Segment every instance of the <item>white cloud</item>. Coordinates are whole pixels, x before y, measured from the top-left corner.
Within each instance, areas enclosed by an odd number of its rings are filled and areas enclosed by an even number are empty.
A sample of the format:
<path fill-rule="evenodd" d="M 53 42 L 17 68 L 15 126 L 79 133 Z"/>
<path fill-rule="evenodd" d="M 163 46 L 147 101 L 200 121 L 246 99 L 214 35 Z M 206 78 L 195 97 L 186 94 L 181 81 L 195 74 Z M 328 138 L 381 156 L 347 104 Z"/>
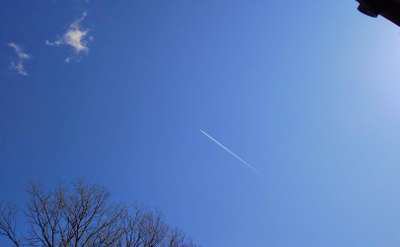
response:
<path fill-rule="evenodd" d="M 25 61 L 30 59 L 31 57 L 31 55 L 23 51 L 23 50 L 20 46 L 13 42 L 9 42 L 11 43 L 8 43 L 8 46 L 14 50 L 17 57 L 17 59 L 11 62 L 10 67 L 10 68 L 14 70 L 19 74 L 25 76 L 29 75 L 28 74 L 25 68 Z"/>
<path fill-rule="evenodd" d="M 78 56 L 89 51 L 88 43 L 94 38 L 89 35 L 89 29 L 83 28 L 81 22 L 86 18 L 87 14 L 85 11 L 80 18 L 74 21 L 63 35 L 63 36 L 53 41 L 46 40 L 46 45 L 59 47 L 60 46 L 68 46 L 72 48 L 76 56 Z M 71 57 L 68 57 L 64 60 L 67 62 L 71 61 Z"/>

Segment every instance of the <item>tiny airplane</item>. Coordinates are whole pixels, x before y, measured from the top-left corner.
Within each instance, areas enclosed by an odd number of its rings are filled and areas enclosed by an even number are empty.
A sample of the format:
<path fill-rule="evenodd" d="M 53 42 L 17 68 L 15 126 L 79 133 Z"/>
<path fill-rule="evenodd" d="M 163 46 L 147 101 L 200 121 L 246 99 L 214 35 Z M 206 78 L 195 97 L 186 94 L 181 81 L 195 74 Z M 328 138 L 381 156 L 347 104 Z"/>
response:
<path fill-rule="evenodd" d="M 359 4 L 358 9 L 362 13 L 371 17 L 376 17 L 380 15 L 384 17 L 399 26 L 400 26 L 400 0 L 355 0 L 360 3 Z"/>

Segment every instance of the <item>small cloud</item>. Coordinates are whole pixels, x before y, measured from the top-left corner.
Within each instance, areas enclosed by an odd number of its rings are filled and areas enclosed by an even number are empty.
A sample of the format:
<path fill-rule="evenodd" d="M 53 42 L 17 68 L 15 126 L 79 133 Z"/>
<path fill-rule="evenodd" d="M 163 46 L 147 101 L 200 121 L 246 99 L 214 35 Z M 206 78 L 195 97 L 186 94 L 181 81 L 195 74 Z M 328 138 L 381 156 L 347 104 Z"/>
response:
<path fill-rule="evenodd" d="M 64 46 L 68 46 L 72 48 L 76 56 L 78 56 L 89 51 L 88 45 L 89 41 L 93 40 L 93 37 L 89 36 L 89 29 L 83 28 L 81 22 L 86 18 L 87 14 L 85 11 L 80 18 L 74 21 L 63 35 L 63 36 L 53 41 L 45 40 L 45 44 L 49 46 L 53 46 L 57 47 Z M 64 60 L 67 62 L 71 61 L 72 57 L 68 57 Z"/>
<path fill-rule="evenodd" d="M 10 68 L 14 70 L 19 74 L 25 76 L 29 75 L 28 74 L 25 68 L 25 61 L 30 59 L 31 57 L 31 55 L 23 51 L 23 50 L 20 46 L 13 42 L 11 42 L 7 44 L 7 45 L 14 50 L 17 57 L 17 59 L 11 62 L 10 67 Z"/>

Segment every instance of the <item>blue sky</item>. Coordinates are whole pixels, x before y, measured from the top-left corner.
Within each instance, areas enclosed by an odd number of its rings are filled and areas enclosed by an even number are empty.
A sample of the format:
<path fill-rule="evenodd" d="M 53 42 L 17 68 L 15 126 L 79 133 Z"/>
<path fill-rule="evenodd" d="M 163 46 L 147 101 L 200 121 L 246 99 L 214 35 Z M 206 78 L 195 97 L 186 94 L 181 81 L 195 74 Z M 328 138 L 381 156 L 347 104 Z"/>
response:
<path fill-rule="evenodd" d="M 135 202 L 161 210 L 169 223 L 179 227 L 204 246 L 270 246 L 277 247 L 398 246 L 400 239 L 400 176 L 399 155 L 400 94 L 398 62 L 400 58 L 400 33 L 397 27 L 381 18 L 373 19 L 357 13 L 355 1 L 257 1 L 198 1 L 118 0 L 114 1 L 46 0 L 41 1 L 5 0 L 0 9 L 0 177 L 1 199 L 24 203 L 24 189 L 27 182 L 34 180 L 50 186 L 80 178 L 106 186 L 117 201 Z M 261 175 L 256 174 L 202 133 L 202 129 L 258 170 Z"/>

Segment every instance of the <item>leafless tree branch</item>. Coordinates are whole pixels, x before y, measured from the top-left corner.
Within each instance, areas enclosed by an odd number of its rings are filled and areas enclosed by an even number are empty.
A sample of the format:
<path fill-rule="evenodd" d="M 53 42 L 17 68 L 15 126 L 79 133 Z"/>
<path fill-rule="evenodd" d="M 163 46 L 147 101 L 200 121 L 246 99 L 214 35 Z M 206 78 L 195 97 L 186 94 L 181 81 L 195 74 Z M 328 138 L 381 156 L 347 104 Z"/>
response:
<path fill-rule="evenodd" d="M 111 202 L 108 192 L 102 187 L 89 185 L 79 182 L 74 184 L 70 190 L 60 186 L 55 191 L 46 191 L 36 184 L 31 184 L 27 190 L 29 197 L 25 213 L 29 230 L 26 234 L 20 234 L 25 241 L 21 241 L 16 231 L 16 208 L 7 204 L 0 204 L 0 236 L 6 237 L 14 246 L 79 247 L 185 247 L 196 247 L 193 243 L 187 240 L 184 234 L 176 230 L 172 230 L 162 219 L 159 213 L 147 210 L 133 209 Z"/>
<path fill-rule="evenodd" d="M 0 235 L 1 235 L 7 238 L 11 241 L 13 245 L 17 247 L 21 246 L 21 244 L 16 232 L 16 215 L 17 211 L 15 206 L 8 204 L 2 203 L 4 204 L 0 204 Z"/>

